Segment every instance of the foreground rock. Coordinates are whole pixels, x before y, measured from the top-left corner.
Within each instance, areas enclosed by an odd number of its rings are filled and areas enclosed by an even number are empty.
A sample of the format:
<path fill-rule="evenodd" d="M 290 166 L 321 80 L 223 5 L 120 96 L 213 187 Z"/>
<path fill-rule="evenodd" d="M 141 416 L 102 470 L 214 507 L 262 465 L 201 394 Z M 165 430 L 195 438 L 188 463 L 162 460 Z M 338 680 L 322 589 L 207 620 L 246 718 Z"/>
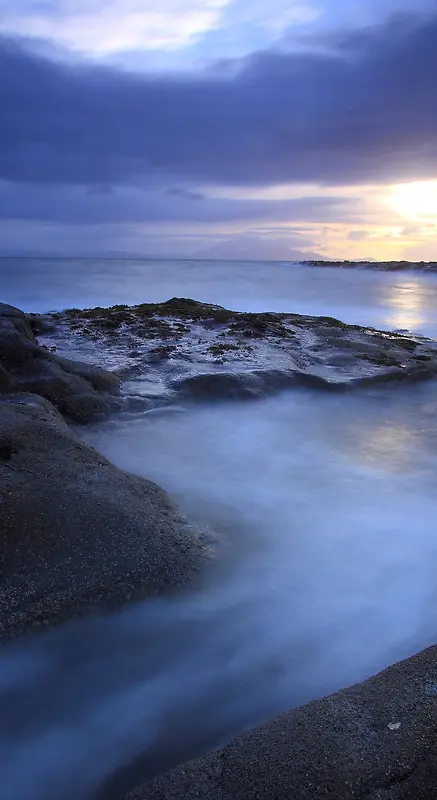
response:
<path fill-rule="evenodd" d="M 50 330 L 50 326 L 44 326 L 41 318 L 26 316 L 23 312 L 9 305 L 0 304 L 0 393 L 15 391 L 24 391 L 38 394 L 52 402 L 62 413 L 75 420 L 85 422 L 105 412 L 114 405 L 114 398 L 119 394 L 120 382 L 117 376 L 101 368 L 60 358 L 48 349 L 39 346 L 33 332 L 33 328 L 39 331 Z"/>
<path fill-rule="evenodd" d="M 178 768 L 129 795 L 126 800 L 268 800 L 431 800 L 437 797 L 437 648 L 433 647 L 412 658 L 393 666 L 366 682 L 286 714 L 238 738 L 221 751 Z M 109 786 L 104 800 L 111 800 L 117 796 Z"/>
<path fill-rule="evenodd" d="M 137 393 L 153 402 L 187 398 L 261 397 L 288 387 L 300 386 L 339 391 L 386 382 L 415 381 L 434 377 L 437 373 L 437 342 L 401 333 L 392 333 L 346 324 L 332 318 L 270 313 L 240 313 L 188 299 L 174 298 L 164 303 L 83 310 L 74 309 L 52 315 L 51 320 L 59 328 L 47 341 L 82 358 L 89 358 L 91 353 L 100 352 L 127 380 L 124 386 L 125 393 L 133 396 Z"/>
<path fill-rule="evenodd" d="M 0 638 L 7 638 L 42 625 L 53 624 L 67 618 L 117 606 L 128 600 L 175 589 L 194 579 L 209 551 L 201 536 L 181 515 L 163 490 L 147 480 L 122 472 L 94 450 L 81 442 L 47 401 L 32 395 L 7 395 L 0 399 L 0 497 L 1 519 L 0 555 L 1 572 L 0 595 Z"/>

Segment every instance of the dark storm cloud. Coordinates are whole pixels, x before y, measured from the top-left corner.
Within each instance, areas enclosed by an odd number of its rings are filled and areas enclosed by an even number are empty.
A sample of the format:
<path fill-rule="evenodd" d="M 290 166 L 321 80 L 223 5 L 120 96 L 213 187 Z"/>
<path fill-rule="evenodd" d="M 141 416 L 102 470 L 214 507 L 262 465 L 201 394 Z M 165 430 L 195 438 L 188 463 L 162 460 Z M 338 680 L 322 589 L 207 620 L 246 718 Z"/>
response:
<path fill-rule="evenodd" d="M 234 77 L 216 75 L 139 76 L 91 65 L 73 66 L 48 61 L 3 38 L 0 50 L 0 97 L 2 113 L 0 132 L 0 177 L 12 181 L 109 185 L 122 183 L 142 185 L 162 179 L 167 187 L 185 182 L 265 185 L 291 181 L 313 181 L 336 183 L 393 180 L 437 174 L 437 15 L 425 22 L 407 18 L 338 42 L 335 53 L 259 54 L 243 62 Z"/>
<path fill-rule="evenodd" d="M 201 195 L 196 203 L 196 193 L 188 192 L 191 200 L 187 203 L 187 192 L 182 190 L 158 191 L 121 186 L 113 188 L 98 185 L 93 189 L 72 185 L 40 184 L 0 181 L 0 218 L 39 220 L 43 222 L 52 221 L 75 224 L 100 224 L 106 222 L 130 222 L 147 223 L 170 222 L 221 223 L 242 220 L 257 220 L 283 222 L 332 222 L 341 218 L 359 225 L 364 221 L 366 211 L 365 201 L 353 197 L 311 197 L 283 200 L 245 200 L 221 198 L 206 198 Z"/>
<path fill-rule="evenodd" d="M 181 197 L 185 199 L 192 200 L 201 200 L 205 199 L 205 195 L 199 192 L 194 192 L 187 189 L 182 188 L 178 187 L 174 187 L 166 190 L 166 194 L 171 197 Z"/>

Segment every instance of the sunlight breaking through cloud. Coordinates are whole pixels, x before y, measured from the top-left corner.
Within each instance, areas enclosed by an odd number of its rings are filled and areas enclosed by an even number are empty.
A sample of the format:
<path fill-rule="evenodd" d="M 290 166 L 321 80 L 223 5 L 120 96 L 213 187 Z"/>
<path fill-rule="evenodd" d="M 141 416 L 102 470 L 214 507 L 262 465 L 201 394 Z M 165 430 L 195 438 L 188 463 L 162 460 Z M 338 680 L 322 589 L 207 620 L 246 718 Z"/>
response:
<path fill-rule="evenodd" d="M 388 202 L 389 205 L 402 216 L 410 220 L 428 223 L 437 223 L 437 180 L 431 181 L 419 181 L 400 184 L 393 187 Z"/>
<path fill-rule="evenodd" d="M 163 0 L 158 4 L 150 0 L 79 0 L 67 0 L 30 7 L 27 13 L 14 1 L 0 2 L 0 32 L 12 33 L 53 40 L 72 49 L 91 53 L 102 54 L 137 48 L 160 49 L 176 49 L 193 43 L 197 37 L 214 27 L 218 22 L 222 10 L 231 0 Z"/>

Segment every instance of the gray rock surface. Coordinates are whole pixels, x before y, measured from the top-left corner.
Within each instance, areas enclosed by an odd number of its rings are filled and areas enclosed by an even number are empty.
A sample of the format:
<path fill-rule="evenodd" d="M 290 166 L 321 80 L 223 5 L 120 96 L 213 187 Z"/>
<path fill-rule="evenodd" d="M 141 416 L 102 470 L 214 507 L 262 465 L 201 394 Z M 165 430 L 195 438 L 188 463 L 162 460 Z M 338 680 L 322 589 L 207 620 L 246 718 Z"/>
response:
<path fill-rule="evenodd" d="M 249 313 L 237 312 L 185 298 L 173 298 L 165 303 L 65 311 L 51 316 L 57 323 L 56 332 L 49 339 L 51 343 L 82 359 L 99 352 L 102 359 L 109 360 L 128 381 L 136 377 L 143 381 L 143 396 L 147 391 L 146 383 L 150 384 L 150 400 L 157 397 L 156 386 L 161 385 L 171 403 L 179 398 L 216 399 L 234 398 L 238 399 L 263 397 L 288 387 L 302 386 L 328 391 L 352 390 L 385 383 L 395 386 L 400 383 L 430 379 L 437 377 L 437 342 L 403 333 L 381 331 L 356 325 L 349 325 L 333 318 L 281 313 Z M 132 389 L 124 385 L 127 394 Z"/>
<path fill-rule="evenodd" d="M 116 607 L 128 600 L 175 589 L 194 579 L 210 551 L 200 533 L 190 526 L 163 490 L 147 480 L 122 472 L 77 437 L 50 403 L 37 396 L 17 394 L 0 397 L 0 497 L 1 519 L 0 554 L 0 638 L 7 638 L 34 628 L 93 611 Z"/>
<path fill-rule="evenodd" d="M 25 391 L 38 394 L 54 403 L 61 412 L 76 420 L 83 422 L 89 420 L 113 407 L 116 402 L 115 398 L 119 393 L 120 382 L 115 374 L 91 365 L 59 358 L 50 350 L 39 346 L 32 329 L 32 319 L 17 308 L 0 303 L 0 392 Z"/>
<path fill-rule="evenodd" d="M 268 800 L 432 800 L 437 797 L 437 647 L 433 647 L 394 666 L 365 682 L 290 712 L 238 738 L 222 750 L 177 768 L 128 795 L 125 800 Z M 114 797 L 109 789 L 104 800 Z"/>

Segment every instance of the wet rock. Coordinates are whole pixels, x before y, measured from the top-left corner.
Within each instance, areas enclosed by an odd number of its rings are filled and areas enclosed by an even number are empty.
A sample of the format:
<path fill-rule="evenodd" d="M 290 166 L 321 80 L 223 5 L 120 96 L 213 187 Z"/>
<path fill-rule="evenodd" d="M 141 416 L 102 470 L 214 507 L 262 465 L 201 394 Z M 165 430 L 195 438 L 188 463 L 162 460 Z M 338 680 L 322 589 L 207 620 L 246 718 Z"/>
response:
<path fill-rule="evenodd" d="M 57 357 L 56 362 L 64 371 L 70 374 L 86 380 L 96 391 L 111 394 L 117 396 L 119 392 L 120 383 L 119 378 L 116 374 L 108 371 L 98 366 L 74 361 L 66 358 Z"/>
<path fill-rule="evenodd" d="M 248 797 L 252 800 L 414 800 L 431 800 L 436 797 L 437 775 L 437 648 L 433 647 L 394 666 L 365 682 L 285 714 L 238 738 L 222 750 L 173 770 L 130 794 L 125 800 L 241 800 Z M 116 795 L 109 784 L 101 800 L 115 800 Z M 134 780 L 134 770 L 127 779 Z M 136 766 L 140 775 L 140 760 Z"/>
<path fill-rule="evenodd" d="M 437 375 L 437 342 L 344 323 L 332 317 L 318 317 L 288 313 L 248 313 L 238 312 L 184 298 L 173 298 L 164 303 L 119 307 L 66 311 L 61 316 L 64 337 L 85 322 L 99 333 L 102 358 L 106 347 L 118 358 L 126 336 L 146 345 L 153 339 L 153 346 L 142 363 L 137 362 L 138 375 L 143 374 L 147 365 L 160 372 L 171 397 L 175 391 L 182 397 L 211 399 L 260 397 L 291 386 L 304 386 L 331 391 L 342 391 L 382 383 L 427 379 Z M 102 334 L 108 321 L 117 321 L 121 314 L 124 320 L 116 338 Z M 132 354 L 132 345 L 126 343 L 126 352 Z M 130 365 L 131 375 L 135 366 Z"/>
<path fill-rule="evenodd" d="M 53 406 L 42 398 L 28 394 L 4 396 L 0 404 L 0 496 L 1 518 L 0 556 L 2 578 L 0 586 L 0 638 L 9 638 L 30 629 L 41 622 L 54 624 L 68 618 L 117 607 L 128 600 L 174 590 L 194 579 L 209 553 L 201 533 L 187 522 L 163 490 L 151 482 L 121 471 L 80 440 L 66 424 Z"/>
<path fill-rule="evenodd" d="M 114 374 L 95 366 L 60 358 L 46 348 L 39 346 L 31 326 L 31 319 L 15 307 L 0 304 L 0 391 L 7 392 L 11 389 L 39 394 L 54 403 L 59 410 L 74 419 L 83 422 L 103 413 L 114 407 L 114 397 L 119 394 L 119 378 Z"/>
<path fill-rule="evenodd" d="M 8 392 L 12 390 L 13 386 L 13 382 L 11 378 L 3 366 L 0 365 L 0 393 L 4 392 Z"/>
<path fill-rule="evenodd" d="M 172 388 L 180 394 L 195 398 L 223 399 L 226 398 L 242 398 L 250 396 L 258 396 L 262 390 L 262 382 L 257 376 L 250 373 L 236 373 L 219 372 L 215 373 L 199 374 L 172 381 Z"/>
<path fill-rule="evenodd" d="M 260 398 L 268 396 L 285 389 L 295 387 L 340 391 L 347 387 L 335 381 L 330 381 L 313 373 L 295 370 L 266 369 L 241 372 L 220 372 L 192 375 L 174 380 L 171 385 L 174 392 L 181 396 L 210 400 Z"/>
<path fill-rule="evenodd" d="M 34 334 L 49 333 L 53 333 L 56 329 L 56 324 L 54 319 L 50 317 L 45 315 L 33 314 L 25 314 L 26 318 Z"/>

